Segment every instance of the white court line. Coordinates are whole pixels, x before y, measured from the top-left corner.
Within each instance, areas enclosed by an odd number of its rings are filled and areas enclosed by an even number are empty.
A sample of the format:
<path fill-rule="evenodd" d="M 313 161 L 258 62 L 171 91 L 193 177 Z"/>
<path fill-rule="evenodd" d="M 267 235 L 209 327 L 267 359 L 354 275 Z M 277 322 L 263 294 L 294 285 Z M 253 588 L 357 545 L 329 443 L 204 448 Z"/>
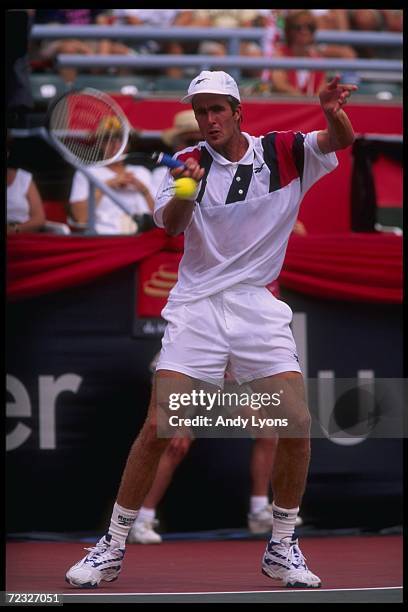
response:
<path fill-rule="evenodd" d="M 95 593 L 93 589 L 90 589 L 83 592 L 79 589 L 74 593 L 59 593 L 64 596 L 77 596 L 81 591 L 83 595 L 110 596 L 126 595 L 141 596 L 174 595 L 207 595 L 240 594 L 275 593 L 296 592 L 300 591 L 307 592 L 328 592 L 351 591 L 365 591 L 388 590 L 395 590 L 402 589 L 402 586 L 398 586 L 394 587 L 373 587 L 351 588 L 336 588 L 332 589 L 310 588 L 293 588 L 293 589 L 282 587 L 281 589 L 273 590 L 249 591 L 216 591 L 194 592 L 141 592 L 105 593 Z"/>

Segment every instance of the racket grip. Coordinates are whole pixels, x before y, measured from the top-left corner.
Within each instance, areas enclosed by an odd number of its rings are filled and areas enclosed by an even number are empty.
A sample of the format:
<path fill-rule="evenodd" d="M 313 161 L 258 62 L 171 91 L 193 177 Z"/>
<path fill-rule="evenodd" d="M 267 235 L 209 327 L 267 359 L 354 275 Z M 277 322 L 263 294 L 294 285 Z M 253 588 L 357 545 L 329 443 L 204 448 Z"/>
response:
<path fill-rule="evenodd" d="M 158 164 L 162 164 L 170 168 L 174 168 L 185 167 L 184 163 L 174 158 L 170 155 L 165 153 L 159 152 L 154 152 L 152 155 L 152 159 Z"/>

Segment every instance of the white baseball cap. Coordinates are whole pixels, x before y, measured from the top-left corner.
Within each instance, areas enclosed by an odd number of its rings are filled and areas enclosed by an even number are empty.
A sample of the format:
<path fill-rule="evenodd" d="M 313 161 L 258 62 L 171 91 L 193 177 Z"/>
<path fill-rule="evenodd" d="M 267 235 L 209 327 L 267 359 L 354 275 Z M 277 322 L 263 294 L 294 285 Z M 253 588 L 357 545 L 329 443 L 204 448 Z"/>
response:
<path fill-rule="evenodd" d="M 194 95 L 204 93 L 209 93 L 225 95 L 231 95 L 240 102 L 240 93 L 236 82 L 230 75 L 223 71 L 210 71 L 204 70 L 196 77 L 192 81 L 189 86 L 187 95 L 182 98 L 181 101 L 186 103 L 191 101 Z"/>

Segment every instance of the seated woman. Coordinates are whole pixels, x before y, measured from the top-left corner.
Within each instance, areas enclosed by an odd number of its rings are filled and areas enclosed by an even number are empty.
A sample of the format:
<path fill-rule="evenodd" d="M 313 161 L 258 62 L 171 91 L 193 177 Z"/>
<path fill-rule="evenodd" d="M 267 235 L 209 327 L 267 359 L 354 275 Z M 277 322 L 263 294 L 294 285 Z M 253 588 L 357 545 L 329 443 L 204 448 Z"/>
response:
<path fill-rule="evenodd" d="M 151 191 L 152 176 L 150 170 L 142 166 L 125 165 L 123 161 L 118 160 L 108 166 L 96 167 L 89 167 L 89 172 L 116 192 L 128 213 L 124 212 L 113 200 L 99 189 L 95 189 L 95 201 L 96 205 L 95 214 L 95 229 L 97 234 L 133 234 L 140 230 L 134 217 L 153 214 L 154 202 Z M 82 172 L 78 171 L 74 175 L 70 198 L 70 206 L 72 219 L 76 224 L 87 225 L 88 217 L 89 182 Z M 109 138 L 101 145 L 107 148 L 106 154 L 107 158 L 113 157 L 121 143 L 121 138 L 111 134 Z"/>
<path fill-rule="evenodd" d="M 276 55 L 288 57 L 332 58 L 355 59 L 356 53 L 351 47 L 344 45 L 324 45 L 316 43 L 314 34 L 317 28 L 316 19 L 310 10 L 296 10 L 289 13 L 285 20 L 285 44 L 277 45 Z M 322 71 L 296 70 L 272 70 L 271 77 L 273 91 L 298 95 L 315 95 L 320 91 L 326 80 L 326 73 Z"/>
<path fill-rule="evenodd" d="M 41 197 L 32 176 L 32 174 L 24 170 L 17 168 L 7 167 L 7 234 L 23 232 L 37 232 L 44 228 L 46 218 Z"/>

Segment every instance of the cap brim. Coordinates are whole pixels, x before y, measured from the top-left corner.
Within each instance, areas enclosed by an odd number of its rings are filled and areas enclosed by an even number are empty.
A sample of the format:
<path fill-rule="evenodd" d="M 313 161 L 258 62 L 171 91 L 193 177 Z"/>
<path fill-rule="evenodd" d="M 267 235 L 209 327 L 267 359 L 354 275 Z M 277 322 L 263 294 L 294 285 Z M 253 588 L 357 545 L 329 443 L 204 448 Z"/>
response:
<path fill-rule="evenodd" d="M 237 98 L 230 93 L 225 93 L 225 91 L 224 91 L 213 89 L 210 90 L 206 89 L 205 90 L 197 91 L 192 94 L 188 94 L 181 99 L 181 103 L 186 103 L 191 102 L 191 101 L 195 95 L 208 93 L 209 94 L 216 94 L 223 95 L 227 96 L 230 95 L 240 101 L 240 98 Z"/>

